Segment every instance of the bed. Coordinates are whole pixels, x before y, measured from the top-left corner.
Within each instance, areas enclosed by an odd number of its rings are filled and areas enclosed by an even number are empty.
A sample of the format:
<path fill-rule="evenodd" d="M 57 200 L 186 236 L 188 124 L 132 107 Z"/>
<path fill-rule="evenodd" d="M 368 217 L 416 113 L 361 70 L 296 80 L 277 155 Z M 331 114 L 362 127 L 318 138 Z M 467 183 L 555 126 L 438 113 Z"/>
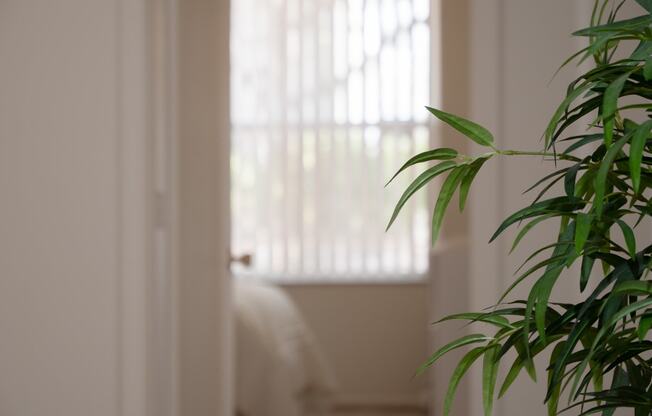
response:
<path fill-rule="evenodd" d="M 312 332 L 289 297 L 279 287 L 237 278 L 235 286 L 236 372 L 236 407 L 238 416 L 328 416 L 337 384 Z"/>

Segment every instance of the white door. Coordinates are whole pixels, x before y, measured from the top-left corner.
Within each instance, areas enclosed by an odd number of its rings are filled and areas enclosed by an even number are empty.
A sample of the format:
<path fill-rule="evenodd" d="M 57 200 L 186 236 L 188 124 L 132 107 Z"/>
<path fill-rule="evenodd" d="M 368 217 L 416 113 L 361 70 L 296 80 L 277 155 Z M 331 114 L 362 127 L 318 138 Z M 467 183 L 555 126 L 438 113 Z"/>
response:
<path fill-rule="evenodd" d="M 232 414 L 232 343 L 229 265 L 229 87 L 229 2 L 225 0 L 184 0 L 178 2 L 178 101 L 178 140 L 176 146 L 179 230 L 178 323 L 180 416 L 219 416 Z"/>

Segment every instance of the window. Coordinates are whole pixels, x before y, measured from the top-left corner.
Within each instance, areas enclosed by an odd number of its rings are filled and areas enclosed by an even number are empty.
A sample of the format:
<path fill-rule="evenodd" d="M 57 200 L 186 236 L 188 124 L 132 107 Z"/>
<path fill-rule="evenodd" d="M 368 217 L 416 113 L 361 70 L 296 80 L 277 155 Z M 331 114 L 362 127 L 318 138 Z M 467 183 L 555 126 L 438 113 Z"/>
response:
<path fill-rule="evenodd" d="M 430 103 L 430 0 L 239 0 L 232 3 L 232 246 L 235 253 L 254 252 L 254 263 L 250 269 L 236 269 L 235 273 L 279 281 L 405 280 L 418 277 L 426 271 L 429 245 L 429 211 L 425 193 L 419 193 L 405 208 L 396 224 L 385 234 L 384 229 L 396 202 L 415 173 L 406 174 L 386 189 L 383 185 L 407 158 L 429 147 L 429 118 L 423 106 Z"/>

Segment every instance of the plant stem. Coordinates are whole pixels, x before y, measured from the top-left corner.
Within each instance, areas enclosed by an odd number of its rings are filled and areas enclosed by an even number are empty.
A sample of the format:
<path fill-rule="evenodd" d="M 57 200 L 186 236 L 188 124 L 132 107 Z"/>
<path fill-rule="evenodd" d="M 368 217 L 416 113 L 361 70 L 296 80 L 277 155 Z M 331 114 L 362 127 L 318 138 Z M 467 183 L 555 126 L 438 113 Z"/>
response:
<path fill-rule="evenodd" d="M 533 156 L 552 157 L 557 158 L 563 160 L 575 161 L 579 161 L 581 160 L 573 156 L 560 153 L 559 154 L 547 152 L 539 151 L 528 151 L 506 150 L 497 150 L 496 153 L 501 155 L 505 155 L 512 156 L 510 155 L 525 156 Z"/>

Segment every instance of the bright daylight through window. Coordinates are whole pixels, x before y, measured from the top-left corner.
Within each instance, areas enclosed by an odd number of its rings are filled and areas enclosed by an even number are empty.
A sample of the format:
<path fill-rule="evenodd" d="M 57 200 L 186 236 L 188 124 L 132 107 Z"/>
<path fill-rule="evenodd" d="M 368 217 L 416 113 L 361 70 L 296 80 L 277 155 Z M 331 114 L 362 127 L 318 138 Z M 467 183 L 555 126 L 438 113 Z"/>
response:
<path fill-rule="evenodd" d="M 429 117 L 423 105 L 434 104 L 431 95 L 431 57 L 430 0 L 239 0 L 232 3 L 232 156 L 232 252 L 254 254 L 254 263 L 250 269 L 235 269 L 235 273 L 279 281 L 328 281 L 403 280 L 417 278 L 426 271 L 429 246 L 429 211 L 425 193 L 416 194 L 390 232 L 383 232 L 395 203 L 413 176 L 405 175 L 389 188 L 383 186 L 403 161 L 430 146 Z"/>

